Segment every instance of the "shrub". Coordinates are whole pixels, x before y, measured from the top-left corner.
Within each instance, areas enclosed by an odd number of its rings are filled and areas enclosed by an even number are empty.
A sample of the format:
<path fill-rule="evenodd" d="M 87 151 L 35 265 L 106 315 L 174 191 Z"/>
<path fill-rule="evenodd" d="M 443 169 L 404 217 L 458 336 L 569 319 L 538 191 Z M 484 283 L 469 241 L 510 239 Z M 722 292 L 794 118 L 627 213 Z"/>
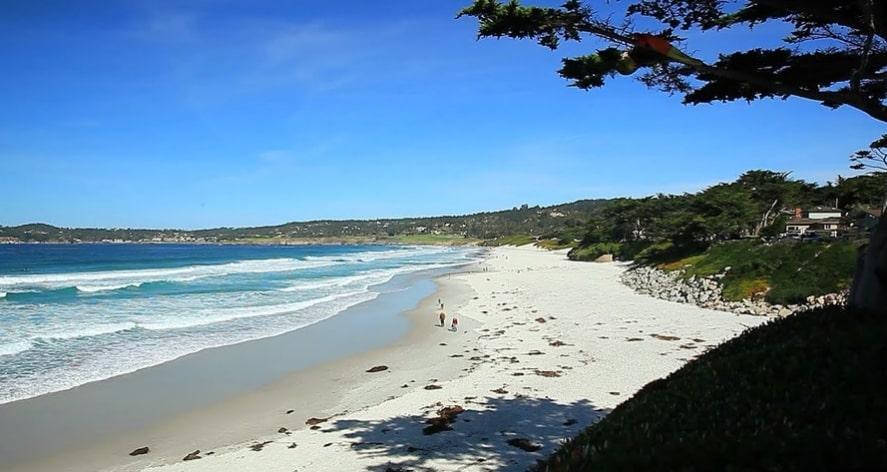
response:
<path fill-rule="evenodd" d="M 617 254 L 621 248 L 621 244 L 617 243 L 597 243 L 586 246 L 574 248 L 568 254 L 568 258 L 572 260 L 583 261 L 593 261 L 605 254 Z"/>
<path fill-rule="evenodd" d="M 653 245 L 653 241 L 632 241 L 628 242 L 622 243 L 616 255 L 619 260 L 634 260 L 638 255 L 640 253 Z"/>

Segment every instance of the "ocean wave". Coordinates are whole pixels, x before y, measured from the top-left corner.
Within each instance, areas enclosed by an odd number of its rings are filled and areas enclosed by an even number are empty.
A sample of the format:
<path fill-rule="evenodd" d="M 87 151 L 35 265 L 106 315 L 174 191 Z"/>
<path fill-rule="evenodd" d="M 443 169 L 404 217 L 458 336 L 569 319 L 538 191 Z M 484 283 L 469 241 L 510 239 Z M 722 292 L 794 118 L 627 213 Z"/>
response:
<path fill-rule="evenodd" d="M 23 340 L 0 344 L 0 356 L 7 355 L 14 355 L 28 350 L 41 343 L 50 343 L 120 333 L 139 328 L 137 324 L 133 322 L 126 322 L 124 323 L 115 323 L 86 327 L 81 327 L 72 330 L 32 333 L 27 339 Z"/>
<path fill-rule="evenodd" d="M 208 348 L 267 337 L 299 329 L 336 315 L 349 308 L 385 293 L 372 287 L 387 282 L 397 275 L 460 265 L 471 262 L 471 251 L 416 247 L 405 247 L 334 254 L 271 259 L 241 260 L 224 263 L 167 268 L 40 274 L 0 274 L 0 290 L 6 293 L 10 303 L 1 303 L 3 315 L 0 319 L 0 354 L 9 370 L 0 373 L 0 404 L 111 377 L 161 363 Z M 86 294 L 141 286 L 145 291 L 145 284 L 183 283 L 208 277 L 229 277 L 217 284 L 184 285 L 168 293 L 164 290 L 146 292 L 144 297 L 83 296 L 73 300 L 66 297 L 49 297 L 45 300 L 22 296 L 20 304 L 13 294 L 26 291 L 65 290 L 64 296 L 75 289 Z M 236 274 L 275 272 L 293 271 L 268 277 L 237 277 Z M 75 364 L 68 362 L 72 354 L 79 360 Z"/>
<path fill-rule="evenodd" d="M 360 273 L 356 275 L 325 278 L 302 281 L 298 282 L 291 286 L 278 289 L 278 291 L 287 292 L 314 290 L 336 287 L 342 287 L 363 281 L 367 283 L 361 288 L 365 288 L 387 282 L 398 275 L 425 270 L 430 270 L 456 266 L 467 263 L 464 261 L 455 261 L 448 263 L 436 263 L 420 265 L 406 266 L 389 269 L 381 269 Z"/>
<path fill-rule="evenodd" d="M 0 276 L 0 288 L 6 289 L 19 288 L 58 289 L 72 287 L 87 287 L 86 291 L 100 287 L 112 287 L 121 288 L 138 284 L 167 281 L 180 282 L 197 280 L 202 278 L 251 273 L 283 272 L 331 265 L 333 261 L 308 261 L 299 259 L 280 258 L 276 259 L 247 260 L 215 265 L 196 265 L 174 268 L 103 271 Z"/>
<path fill-rule="evenodd" d="M 7 356 L 14 355 L 26 351 L 32 347 L 32 343 L 29 341 L 15 341 L 17 342 L 6 343 L 0 344 L 0 356 Z"/>
<path fill-rule="evenodd" d="M 142 284 L 142 282 L 132 282 L 134 283 L 129 283 L 109 285 L 96 285 L 92 286 L 88 285 L 78 285 L 74 287 L 78 291 L 86 293 L 94 293 L 106 291 L 111 291 L 134 287 L 140 287 Z"/>
<path fill-rule="evenodd" d="M 179 342 L 164 349 L 151 348 L 145 351 L 145 344 L 137 346 L 142 350 L 138 356 L 109 354 L 98 357 L 90 357 L 80 368 L 59 370 L 50 368 L 48 371 L 31 376 L 32 381 L 24 384 L 10 383 L 5 386 L 0 381 L 0 405 L 17 400 L 68 389 L 90 382 L 103 380 L 174 360 L 180 357 L 207 349 L 278 335 L 307 327 L 332 317 L 357 304 L 374 298 L 379 295 L 373 292 L 365 291 L 359 293 L 364 296 L 348 300 L 341 300 L 337 303 L 332 302 L 319 313 L 314 313 L 312 317 L 295 322 L 289 321 L 260 325 L 268 328 L 250 332 L 220 332 L 197 337 L 181 338 Z"/>
<path fill-rule="evenodd" d="M 378 251 L 363 251 L 344 255 L 326 256 L 307 256 L 302 259 L 286 258 L 244 260 L 221 264 L 193 265 L 185 267 L 56 273 L 0 276 L 0 288 L 4 293 L 18 291 L 23 289 L 52 290 L 75 288 L 79 291 L 87 293 L 116 290 L 129 287 L 137 287 L 144 283 L 161 282 L 187 282 L 210 277 L 217 277 L 240 274 L 283 272 L 325 267 L 344 263 L 369 262 L 380 260 L 435 255 L 450 251 L 446 248 L 409 248 Z"/>
<path fill-rule="evenodd" d="M 142 328 L 157 331 L 190 328 L 246 318 L 280 315 L 299 311 L 316 305 L 366 293 L 366 289 L 335 294 L 303 301 L 261 306 L 253 306 L 223 309 L 206 309 L 198 311 L 194 315 L 186 317 L 144 317 L 137 321 L 138 326 Z"/>
<path fill-rule="evenodd" d="M 379 270 L 366 272 L 355 275 L 306 280 L 297 282 L 293 285 L 278 290 L 284 292 L 305 291 L 336 287 L 342 287 L 362 281 L 372 281 L 376 279 L 383 278 L 390 273 L 393 276 L 396 273 L 391 269 Z M 377 282 L 373 282 L 363 287 L 365 288 Z"/>
<path fill-rule="evenodd" d="M 307 256 L 305 260 L 319 261 L 328 260 L 334 260 L 337 262 L 372 262 L 382 260 L 405 258 L 420 256 L 427 256 L 436 255 L 453 251 L 449 248 L 437 247 L 404 246 L 404 247 L 395 249 L 375 251 L 365 251 L 333 256 Z"/>
<path fill-rule="evenodd" d="M 139 326 L 134 322 L 123 322 L 121 323 L 114 323 L 83 327 L 72 330 L 47 332 L 34 335 L 32 339 L 36 341 L 48 341 L 67 340 L 113 334 L 131 330 Z"/>

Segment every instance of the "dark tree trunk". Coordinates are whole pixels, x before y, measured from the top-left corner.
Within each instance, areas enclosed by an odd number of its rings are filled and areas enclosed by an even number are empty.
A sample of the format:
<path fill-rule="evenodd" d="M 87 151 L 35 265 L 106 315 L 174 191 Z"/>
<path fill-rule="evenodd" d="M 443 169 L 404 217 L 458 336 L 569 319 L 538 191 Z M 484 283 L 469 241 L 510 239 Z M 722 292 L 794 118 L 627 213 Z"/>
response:
<path fill-rule="evenodd" d="M 869 244 L 860 250 L 854 280 L 850 290 L 848 302 L 850 306 L 887 315 L 887 213 L 882 211 L 878 226 L 872 235 Z"/>

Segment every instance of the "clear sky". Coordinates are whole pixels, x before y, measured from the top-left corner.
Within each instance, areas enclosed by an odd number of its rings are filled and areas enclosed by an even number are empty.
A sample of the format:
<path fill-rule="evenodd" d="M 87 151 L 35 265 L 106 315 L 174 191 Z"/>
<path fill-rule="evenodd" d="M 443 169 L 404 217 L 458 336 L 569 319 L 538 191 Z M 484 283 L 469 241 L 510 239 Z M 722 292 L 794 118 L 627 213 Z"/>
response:
<path fill-rule="evenodd" d="M 688 107 L 629 78 L 616 78 L 604 89 L 586 92 L 571 88 L 556 74 L 561 56 L 594 48 L 591 42 L 553 53 L 529 41 L 475 40 L 476 21 L 453 17 L 470 0 L 452 1 L 144 1 L 8 0 L 0 18 L 0 224 L 11 225 L 37 221 L 66 226 L 194 228 L 272 224 L 318 218 L 362 218 L 454 214 L 591 198 L 693 191 L 754 168 L 794 171 L 796 176 L 821 182 L 849 174 L 847 156 L 884 132 L 883 125 L 852 109 L 831 110 L 801 99 Z M 708 59 L 716 48 L 740 49 L 762 41 L 746 29 L 717 35 L 693 35 L 690 49 Z"/>

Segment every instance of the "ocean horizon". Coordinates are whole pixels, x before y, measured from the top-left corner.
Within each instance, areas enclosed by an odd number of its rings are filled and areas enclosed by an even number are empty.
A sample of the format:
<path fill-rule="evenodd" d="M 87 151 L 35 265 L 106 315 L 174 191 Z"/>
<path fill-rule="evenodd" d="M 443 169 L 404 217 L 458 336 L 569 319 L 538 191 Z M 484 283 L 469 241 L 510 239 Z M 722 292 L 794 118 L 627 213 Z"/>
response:
<path fill-rule="evenodd" d="M 376 298 L 380 293 L 372 289 L 398 275 L 465 264 L 477 259 L 477 248 L 366 245 L 308 246 L 145 244 L 10 244 L 0 246 L 0 404 L 63 390 L 153 366 L 198 351 L 286 333 L 329 318 L 354 305 Z"/>

